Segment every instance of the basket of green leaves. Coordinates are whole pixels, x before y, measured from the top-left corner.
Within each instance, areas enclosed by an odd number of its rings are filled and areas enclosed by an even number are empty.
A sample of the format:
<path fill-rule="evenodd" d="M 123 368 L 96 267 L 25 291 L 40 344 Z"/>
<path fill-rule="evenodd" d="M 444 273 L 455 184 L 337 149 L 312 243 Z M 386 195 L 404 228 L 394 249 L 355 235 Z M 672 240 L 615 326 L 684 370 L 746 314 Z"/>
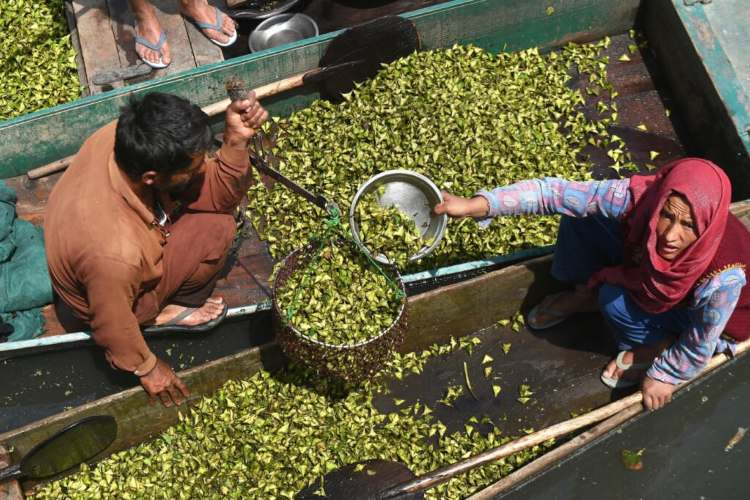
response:
<path fill-rule="evenodd" d="M 278 266 L 274 283 L 274 316 L 278 341 L 287 355 L 312 367 L 320 373 L 354 383 L 363 380 L 381 368 L 392 351 L 403 341 L 407 318 L 405 289 L 396 269 L 378 264 L 363 252 L 349 239 L 330 233 L 289 254 Z"/>

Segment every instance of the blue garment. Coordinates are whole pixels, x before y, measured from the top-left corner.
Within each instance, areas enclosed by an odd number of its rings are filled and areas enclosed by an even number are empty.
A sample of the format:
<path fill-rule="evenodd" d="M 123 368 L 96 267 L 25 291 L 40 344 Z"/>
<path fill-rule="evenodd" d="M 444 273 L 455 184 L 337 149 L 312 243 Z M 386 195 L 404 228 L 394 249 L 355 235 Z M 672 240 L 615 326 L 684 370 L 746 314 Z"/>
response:
<path fill-rule="evenodd" d="M 623 258 L 623 240 L 619 221 L 598 214 L 582 218 L 563 216 L 561 220 L 551 274 L 558 280 L 572 284 L 585 284 L 594 273 L 603 268 L 620 264 Z M 630 350 L 639 345 L 652 345 L 670 337 L 676 337 L 692 325 L 687 308 L 680 307 L 658 314 L 647 313 L 631 299 L 624 288 L 606 283 L 600 287 L 598 296 L 601 310 L 605 320 L 612 330 L 619 350 Z"/>

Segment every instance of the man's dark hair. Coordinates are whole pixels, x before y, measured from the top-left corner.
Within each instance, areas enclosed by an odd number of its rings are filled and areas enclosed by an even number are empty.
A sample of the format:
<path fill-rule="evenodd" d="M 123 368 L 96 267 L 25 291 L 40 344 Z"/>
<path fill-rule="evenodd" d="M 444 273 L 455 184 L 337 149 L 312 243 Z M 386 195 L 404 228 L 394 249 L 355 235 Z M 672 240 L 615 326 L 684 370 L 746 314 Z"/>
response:
<path fill-rule="evenodd" d="M 208 150 L 212 142 L 212 136 L 207 115 L 197 106 L 182 98 L 173 95 L 161 93 L 151 93 L 140 99 L 135 98 L 122 108 L 117 126 L 114 151 L 116 160 L 121 169 L 133 180 L 138 180 L 144 172 L 151 170 L 164 174 L 168 174 L 187 168 L 195 156 Z"/>

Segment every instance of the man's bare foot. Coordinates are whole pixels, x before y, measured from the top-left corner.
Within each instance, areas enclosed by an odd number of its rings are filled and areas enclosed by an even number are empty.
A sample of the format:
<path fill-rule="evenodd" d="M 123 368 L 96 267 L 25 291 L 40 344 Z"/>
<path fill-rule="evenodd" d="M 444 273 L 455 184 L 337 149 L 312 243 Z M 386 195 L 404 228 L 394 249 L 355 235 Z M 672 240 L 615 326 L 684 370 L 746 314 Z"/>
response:
<path fill-rule="evenodd" d="M 207 0 L 181 0 L 181 10 L 182 14 L 197 21 L 206 23 L 215 24 L 217 20 L 217 13 L 213 6 L 208 5 Z M 225 44 L 229 42 L 236 30 L 235 24 L 231 17 L 224 15 L 222 24 L 221 31 L 210 29 L 203 29 L 202 31 L 207 37 L 220 43 Z"/>
<path fill-rule="evenodd" d="M 206 323 L 220 316 L 224 310 L 225 306 L 223 298 L 219 297 L 211 297 L 199 308 L 186 317 L 177 322 L 177 325 L 184 326 L 194 326 Z M 160 312 L 155 321 L 155 326 L 164 325 L 170 321 L 188 308 L 181 305 L 169 304 Z"/>
<path fill-rule="evenodd" d="M 157 45 L 163 30 L 158 20 L 153 6 L 147 0 L 131 0 L 131 4 L 136 21 L 137 27 L 136 35 L 142 37 L 152 44 Z M 170 50 L 168 42 L 164 42 L 160 52 L 149 48 L 140 44 L 136 44 L 135 49 L 138 55 L 143 59 L 155 64 L 161 62 L 165 64 L 169 64 L 171 60 Z"/>
<path fill-rule="evenodd" d="M 579 285 L 575 290 L 569 290 L 550 295 L 544 298 L 543 301 L 530 312 L 527 323 L 533 328 L 538 329 L 543 329 L 558 323 L 564 319 L 576 313 L 597 311 L 599 307 L 597 298 L 594 292 L 587 288 Z"/>

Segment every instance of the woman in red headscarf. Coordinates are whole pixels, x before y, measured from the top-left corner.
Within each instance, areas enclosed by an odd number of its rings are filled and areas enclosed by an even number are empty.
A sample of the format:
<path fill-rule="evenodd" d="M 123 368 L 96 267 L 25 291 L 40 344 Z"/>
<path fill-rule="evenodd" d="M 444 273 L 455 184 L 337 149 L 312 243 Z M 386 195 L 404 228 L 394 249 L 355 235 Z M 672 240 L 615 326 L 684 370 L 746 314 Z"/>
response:
<path fill-rule="evenodd" d="M 479 193 L 470 200 L 444 193 L 445 201 L 434 209 L 436 213 L 483 219 L 504 215 L 563 214 L 551 274 L 573 288 L 550 296 L 530 311 L 526 323 L 535 330 L 553 327 L 575 313 L 600 310 L 616 337 L 619 353 L 603 370 L 601 380 L 614 389 L 642 383 L 645 406 L 656 410 L 670 400 L 675 386 L 696 376 L 715 352 L 734 351 L 737 342 L 750 337 L 750 296 L 745 287 L 745 270 L 750 260 L 750 233 L 730 211 L 731 185 L 723 170 L 707 160 L 688 158 L 667 164 L 655 175 L 637 175 L 629 179 L 580 182 L 551 178 L 525 181 Z"/>

